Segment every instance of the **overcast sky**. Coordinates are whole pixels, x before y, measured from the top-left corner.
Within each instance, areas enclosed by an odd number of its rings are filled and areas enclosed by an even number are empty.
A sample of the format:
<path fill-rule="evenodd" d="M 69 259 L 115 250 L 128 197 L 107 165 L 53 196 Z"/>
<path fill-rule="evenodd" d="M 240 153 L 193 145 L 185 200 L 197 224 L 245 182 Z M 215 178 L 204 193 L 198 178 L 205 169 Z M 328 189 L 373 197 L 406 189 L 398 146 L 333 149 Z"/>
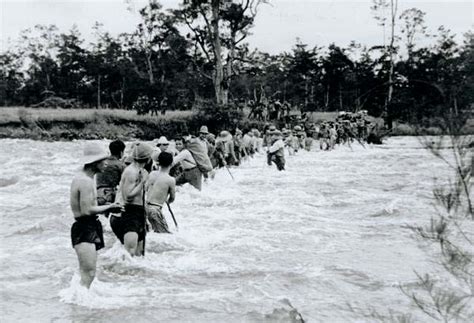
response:
<path fill-rule="evenodd" d="M 270 53 L 277 53 L 291 50 L 297 38 L 311 46 L 326 46 L 332 43 L 343 46 L 348 45 L 352 39 L 366 45 L 374 45 L 383 43 L 383 32 L 373 18 L 370 8 L 372 0 L 270 0 L 271 4 L 261 6 L 256 22 L 248 41 L 251 46 Z M 104 24 L 104 29 L 115 35 L 124 32 L 129 32 L 133 30 L 138 20 L 137 14 L 129 12 L 125 0 L 1 0 L 1 46 L 6 48 L 7 38 L 17 38 L 20 31 L 38 24 L 56 24 L 61 31 L 67 31 L 76 23 L 84 38 L 93 41 L 91 33 L 93 24 L 98 21 Z M 468 0 L 413 0 L 399 0 L 399 13 L 408 8 L 416 7 L 427 13 L 425 18 L 428 28 L 435 31 L 439 25 L 444 25 L 460 36 L 469 30 L 474 30 L 474 9 L 473 2 Z M 166 7 L 177 7 L 179 0 L 164 0 L 160 2 Z M 138 9 L 145 5 L 146 1 L 133 0 L 133 4 Z"/>

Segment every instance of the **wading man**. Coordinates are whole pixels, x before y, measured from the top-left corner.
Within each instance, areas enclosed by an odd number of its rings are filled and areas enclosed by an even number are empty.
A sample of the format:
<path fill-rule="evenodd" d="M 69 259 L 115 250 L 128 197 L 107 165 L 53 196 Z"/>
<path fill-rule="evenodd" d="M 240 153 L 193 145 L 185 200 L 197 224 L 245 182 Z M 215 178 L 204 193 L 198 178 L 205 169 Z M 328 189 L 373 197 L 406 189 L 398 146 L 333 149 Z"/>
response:
<path fill-rule="evenodd" d="M 180 163 L 183 169 L 183 174 L 177 179 L 176 184 L 180 185 L 188 183 L 196 188 L 196 189 L 201 190 L 202 186 L 202 174 L 197 165 L 196 161 L 189 150 L 185 147 L 186 140 L 179 138 L 175 140 L 177 150 L 179 153 L 175 157 L 173 162 L 173 166 Z"/>
<path fill-rule="evenodd" d="M 107 164 L 106 160 L 108 156 L 102 148 L 97 144 L 87 144 L 84 150 L 84 155 L 82 160 L 83 168 L 74 178 L 71 185 L 70 196 L 70 204 L 75 220 L 71 230 L 71 239 L 78 258 L 81 278 L 81 285 L 89 288 L 95 276 L 97 257 L 97 251 L 104 247 L 104 242 L 102 226 L 98 218 L 97 214 L 109 211 L 119 211 L 121 206 L 117 203 L 100 206 L 97 205 L 97 193 L 94 175 L 104 170 Z"/>
<path fill-rule="evenodd" d="M 98 205 L 103 205 L 113 203 L 115 200 L 117 189 L 121 179 L 121 175 L 126 165 L 121 160 L 126 145 L 120 140 L 115 140 L 110 143 L 109 148 L 111 155 L 107 159 L 107 164 L 104 170 L 96 175 L 96 180 L 98 199 Z M 104 215 L 108 217 L 108 211 Z"/>
<path fill-rule="evenodd" d="M 149 174 L 144 168 L 151 158 L 152 148 L 148 145 L 144 143 L 137 143 L 133 146 L 132 153 L 133 162 L 128 166 L 124 170 L 120 184 L 122 196 L 124 203 L 124 210 L 120 218 L 115 218 L 111 225 L 114 232 L 122 243 L 127 251 L 133 256 L 144 255 L 144 246 L 146 231 L 145 211 L 144 206 L 144 187 Z"/>
<path fill-rule="evenodd" d="M 172 203 L 175 198 L 175 179 L 169 175 L 170 168 L 173 162 L 173 155 L 167 152 L 162 152 L 158 157 L 160 168 L 158 171 L 152 171 L 146 184 L 146 198 L 147 202 L 146 209 L 147 217 L 154 232 L 161 233 L 170 233 L 165 219 L 162 212 L 162 208 L 165 203 Z"/>

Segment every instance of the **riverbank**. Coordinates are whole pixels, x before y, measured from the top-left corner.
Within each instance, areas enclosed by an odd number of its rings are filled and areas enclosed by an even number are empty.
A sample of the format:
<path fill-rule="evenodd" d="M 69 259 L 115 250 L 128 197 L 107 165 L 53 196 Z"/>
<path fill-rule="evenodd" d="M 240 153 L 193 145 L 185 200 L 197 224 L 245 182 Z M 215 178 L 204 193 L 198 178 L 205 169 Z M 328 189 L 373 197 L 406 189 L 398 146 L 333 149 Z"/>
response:
<path fill-rule="evenodd" d="M 138 116 L 135 111 L 119 110 L 76 109 L 72 110 L 62 109 L 38 109 L 13 107 L 0 109 L 0 138 L 24 138 L 40 140 L 63 140 L 86 139 L 118 138 L 125 139 L 152 139 L 162 133 L 174 134 L 187 131 L 193 124 L 196 115 L 190 111 L 171 111 L 162 116 L 157 117 L 143 116 Z"/>
<path fill-rule="evenodd" d="M 55 141 L 62 140 L 118 138 L 125 140 L 131 140 L 135 139 L 152 140 L 162 135 L 172 138 L 184 133 L 196 133 L 201 125 L 207 124 L 211 131 L 224 128 L 231 128 L 237 126 L 241 128 L 250 127 L 263 128 L 264 122 L 250 120 L 244 117 L 245 113 L 233 113 L 229 115 L 220 115 L 213 113 L 204 114 L 197 111 L 169 111 L 164 115 L 153 116 L 147 115 L 137 115 L 135 111 L 130 110 L 90 109 L 41 109 L 17 107 L 0 108 L 0 138 L 15 138 L 41 140 L 51 140 Z M 396 124 L 394 129 L 390 132 L 390 136 L 407 135 L 442 135 L 441 129 L 435 127 L 419 128 L 405 124 Z M 309 121 L 316 122 L 323 120 L 334 120 L 338 112 L 312 112 Z M 470 119 L 464 130 L 465 133 L 474 134 L 474 119 Z M 384 123 L 379 119 L 374 119 L 379 125 Z"/>

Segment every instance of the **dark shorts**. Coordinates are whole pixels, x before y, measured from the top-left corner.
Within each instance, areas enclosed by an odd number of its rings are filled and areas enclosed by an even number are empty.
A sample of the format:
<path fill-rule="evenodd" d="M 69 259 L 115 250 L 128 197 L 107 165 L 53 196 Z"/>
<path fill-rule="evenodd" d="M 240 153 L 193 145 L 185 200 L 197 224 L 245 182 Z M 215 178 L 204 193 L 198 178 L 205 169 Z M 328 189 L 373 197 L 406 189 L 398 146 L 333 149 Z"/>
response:
<path fill-rule="evenodd" d="M 144 241 L 146 233 L 145 226 L 145 214 L 144 207 L 139 205 L 125 205 L 125 209 L 120 218 L 112 215 L 110 221 L 112 229 L 114 233 L 123 245 L 124 241 L 124 235 L 129 232 L 134 232 L 138 234 L 138 241 Z"/>
<path fill-rule="evenodd" d="M 83 242 L 95 244 L 96 250 L 101 250 L 104 246 L 104 240 L 102 226 L 97 216 L 88 216 L 86 217 L 81 217 L 76 219 L 71 228 L 71 239 L 73 247 L 78 244 Z"/>

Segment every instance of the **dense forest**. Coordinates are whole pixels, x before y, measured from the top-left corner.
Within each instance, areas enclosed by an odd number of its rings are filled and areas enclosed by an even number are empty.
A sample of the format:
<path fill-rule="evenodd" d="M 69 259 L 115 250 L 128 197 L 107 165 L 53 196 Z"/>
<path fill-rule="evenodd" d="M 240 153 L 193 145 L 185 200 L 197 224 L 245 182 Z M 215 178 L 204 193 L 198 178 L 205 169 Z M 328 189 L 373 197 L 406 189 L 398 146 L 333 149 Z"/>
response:
<path fill-rule="evenodd" d="M 442 119 L 446 110 L 457 113 L 471 111 L 474 94 L 474 33 L 466 32 L 460 44 L 450 30 L 441 25 L 436 32 L 428 32 L 424 22 L 425 13 L 415 8 L 397 13 L 396 1 L 373 1 L 374 22 L 387 30 L 388 38 L 379 46 L 368 47 L 355 41 L 345 47 L 332 44 L 326 47 L 296 41 L 292 51 L 273 55 L 251 48 L 246 41 L 258 12 L 265 9 L 267 0 L 209 0 L 183 0 L 178 9 L 165 10 L 158 1 L 153 0 L 139 11 L 141 19 L 134 32 L 113 36 L 98 23 L 93 27 L 95 41 L 87 45 L 77 28 L 62 33 L 55 25 L 37 25 L 20 33 L 18 41 L 0 53 L 1 70 L 0 101 L 1 106 L 37 106 L 47 98 L 56 97 L 68 103 L 65 107 L 131 109 L 143 98 L 159 104 L 166 104 L 169 109 L 188 109 L 211 102 L 221 105 L 245 106 L 251 103 L 275 100 L 286 102 L 302 111 L 352 111 L 367 110 L 370 115 L 417 124 L 433 123 L 435 119 Z"/>

